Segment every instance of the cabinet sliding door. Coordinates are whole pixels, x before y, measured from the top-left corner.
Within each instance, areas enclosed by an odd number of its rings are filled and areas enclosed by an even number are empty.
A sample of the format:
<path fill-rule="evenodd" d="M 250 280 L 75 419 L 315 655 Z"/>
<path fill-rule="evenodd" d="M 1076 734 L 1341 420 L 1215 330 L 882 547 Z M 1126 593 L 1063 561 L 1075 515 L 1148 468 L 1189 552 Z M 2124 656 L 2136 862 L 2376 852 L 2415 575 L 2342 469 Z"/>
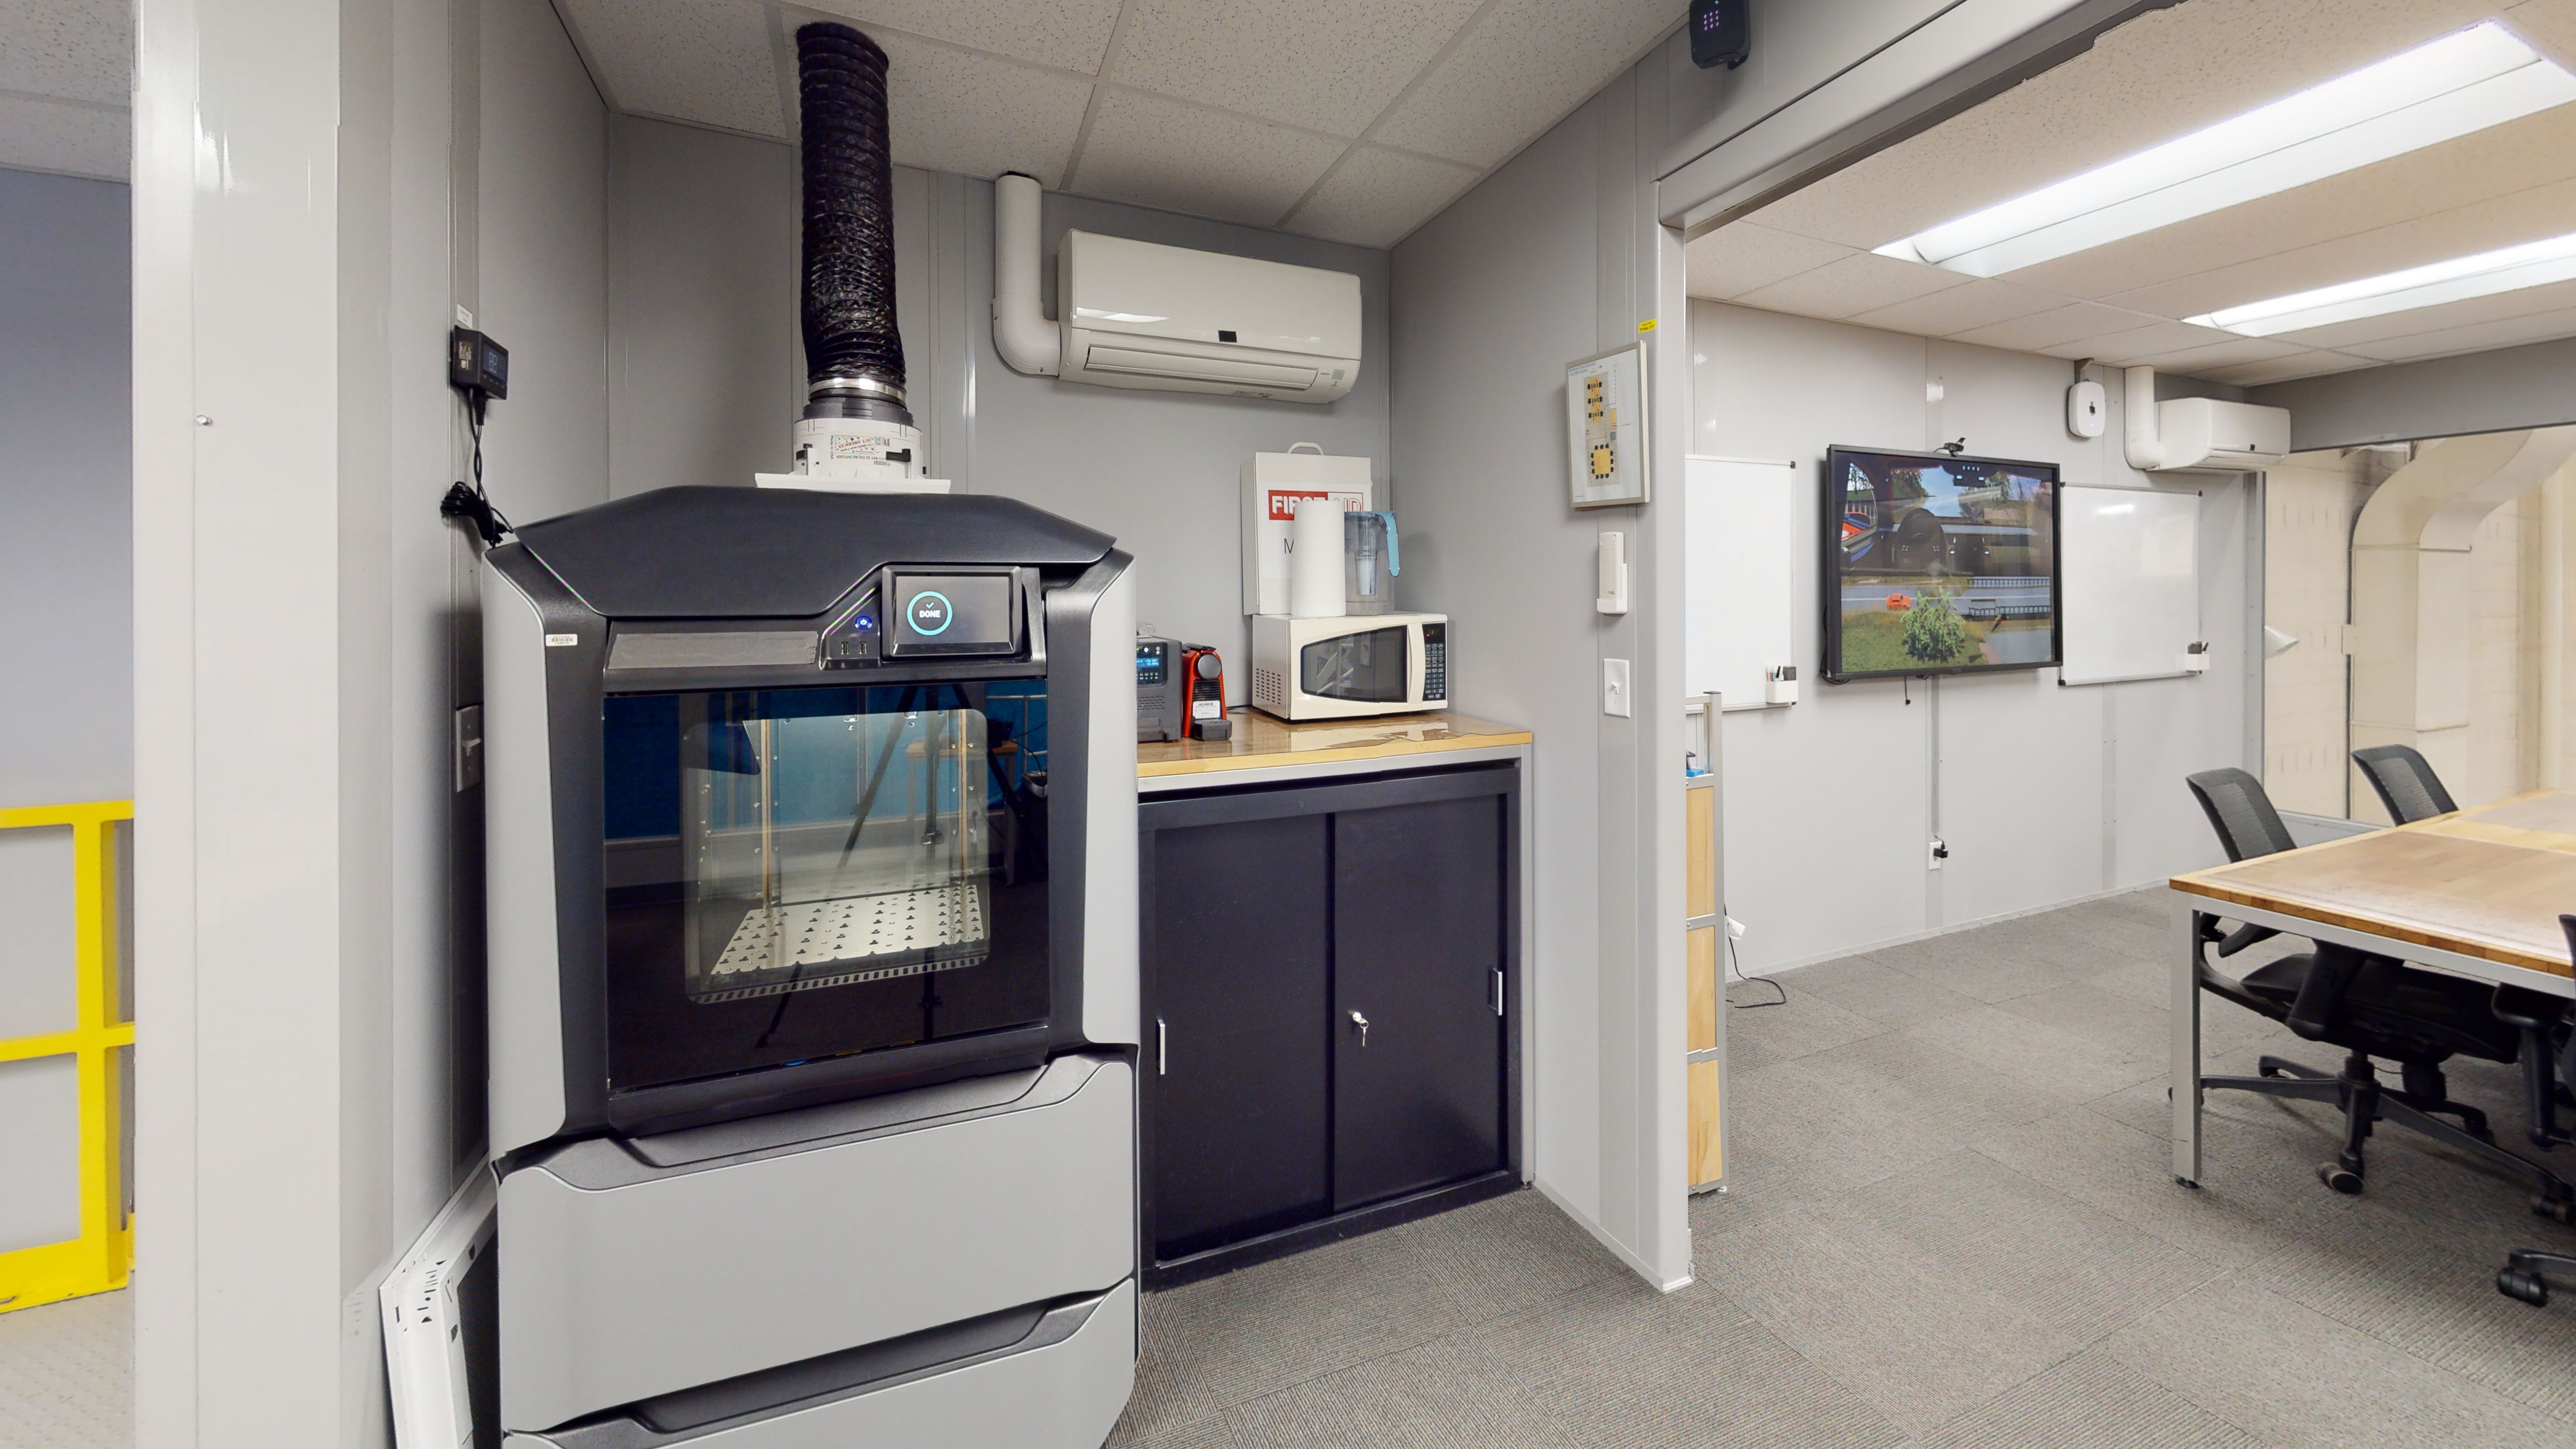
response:
<path fill-rule="evenodd" d="M 1340 1212 L 1505 1166 L 1502 985 L 1505 963 L 1506 799 L 1488 793 L 1340 812 L 1332 816 L 1333 946 L 1333 1210 Z"/>

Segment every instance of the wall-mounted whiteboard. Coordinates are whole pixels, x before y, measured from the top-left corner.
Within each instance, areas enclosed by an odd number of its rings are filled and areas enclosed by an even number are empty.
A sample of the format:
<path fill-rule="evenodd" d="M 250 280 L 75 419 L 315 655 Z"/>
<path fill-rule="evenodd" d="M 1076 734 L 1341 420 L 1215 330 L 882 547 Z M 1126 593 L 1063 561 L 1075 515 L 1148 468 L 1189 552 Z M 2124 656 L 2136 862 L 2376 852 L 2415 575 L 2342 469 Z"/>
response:
<path fill-rule="evenodd" d="M 2060 495 L 2060 567 L 2063 596 L 2064 684 L 2088 684 L 2186 674 L 2189 646 L 2201 639 L 2197 554 L 2200 496 L 2194 493 L 2065 486 Z"/>
<path fill-rule="evenodd" d="M 1773 666 L 1794 664 L 1792 575 L 1797 511 L 1808 499 L 1796 463 L 1694 456 L 1685 460 L 1685 687 L 1694 696 L 1718 689 L 1727 710 L 1764 707 L 1766 671 Z"/>

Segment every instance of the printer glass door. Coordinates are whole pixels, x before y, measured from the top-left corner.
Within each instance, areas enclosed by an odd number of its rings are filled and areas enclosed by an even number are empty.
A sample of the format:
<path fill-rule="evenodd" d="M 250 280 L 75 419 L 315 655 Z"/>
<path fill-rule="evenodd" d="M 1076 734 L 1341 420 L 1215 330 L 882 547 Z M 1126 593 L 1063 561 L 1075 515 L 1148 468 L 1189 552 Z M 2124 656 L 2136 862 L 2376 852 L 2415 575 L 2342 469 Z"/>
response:
<path fill-rule="evenodd" d="M 893 687 L 732 691 L 613 698 L 609 713 L 608 1006 L 611 1090 L 628 1090 L 849 1053 L 874 1051 L 1044 1021 L 1050 1011 L 1045 886 L 995 853 L 1027 836 L 996 821 L 1024 804 L 1003 759 L 1017 760 L 1009 708 L 997 731 L 984 684 L 929 684 Z"/>

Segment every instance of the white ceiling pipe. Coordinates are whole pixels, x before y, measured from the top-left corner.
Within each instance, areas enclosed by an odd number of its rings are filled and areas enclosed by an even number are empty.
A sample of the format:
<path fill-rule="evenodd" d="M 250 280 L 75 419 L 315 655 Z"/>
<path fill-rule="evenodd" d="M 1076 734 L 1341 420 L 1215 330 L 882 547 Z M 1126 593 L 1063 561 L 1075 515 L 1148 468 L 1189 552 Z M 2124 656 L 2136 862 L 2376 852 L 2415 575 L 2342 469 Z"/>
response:
<path fill-rule="evenodd" d="M 995 292 L 992 308 L 994 345 L 1003 362 L 1023 374 L 1053 376 L 1059 373 L 1061 351 L 1057 326 L 1044 316 L 1039 293 L 1041 186 L 1034 178 L 1006 172 L 995 183 Z"/>
<path fill-rule="evenodd" d="M 2125 369 L 2125 448 L 2127 461 L 2131 467 L 2144 471 L 2158 470 L 2166 463 L 2166 452 L 2161 436 L 2155 385 L 2155 369 L 2148 366 L 2132 366 Z"/>

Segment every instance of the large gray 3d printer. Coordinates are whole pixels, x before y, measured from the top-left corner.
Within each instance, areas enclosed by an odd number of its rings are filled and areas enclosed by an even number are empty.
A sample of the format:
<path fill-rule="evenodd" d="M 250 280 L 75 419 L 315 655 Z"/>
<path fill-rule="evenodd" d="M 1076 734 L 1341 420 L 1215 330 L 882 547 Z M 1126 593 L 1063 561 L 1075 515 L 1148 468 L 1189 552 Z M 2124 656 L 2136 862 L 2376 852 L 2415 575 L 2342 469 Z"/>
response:
<path fill-rule="evenodd" d="M 1133 1051 L 1138 1038 L 1131 578 L 1109 539 L 1009 499 L 677 487 L 533 525 L 487 557 L 485 608 L 492 1147 L 498 1163 L 500 1413 L 512 1443 L 582 1449 L 819 1444 L 1097 1446 L 1125 1404 L 1135 1359 Z"/>
<path fill-rule="evenodd" d="M 821 22 L 801 29 L 809 388 L 793 472 L 747 487 L 671 487 L 528 526 L 485 557 L 483 600 L 491 1147 L 497 1168 L 499 1423 L 516 1449 L 819 1449 L 830 1446 L 1097 1449 L 1126 1405 L 1137 1351 L 1135 1070 L 1139 1004 L 1133 577 L 1110 538 L 1005 497 L 953 496 L 923 474 L 894 321 L 882 52 L 852 29 Z"/>

